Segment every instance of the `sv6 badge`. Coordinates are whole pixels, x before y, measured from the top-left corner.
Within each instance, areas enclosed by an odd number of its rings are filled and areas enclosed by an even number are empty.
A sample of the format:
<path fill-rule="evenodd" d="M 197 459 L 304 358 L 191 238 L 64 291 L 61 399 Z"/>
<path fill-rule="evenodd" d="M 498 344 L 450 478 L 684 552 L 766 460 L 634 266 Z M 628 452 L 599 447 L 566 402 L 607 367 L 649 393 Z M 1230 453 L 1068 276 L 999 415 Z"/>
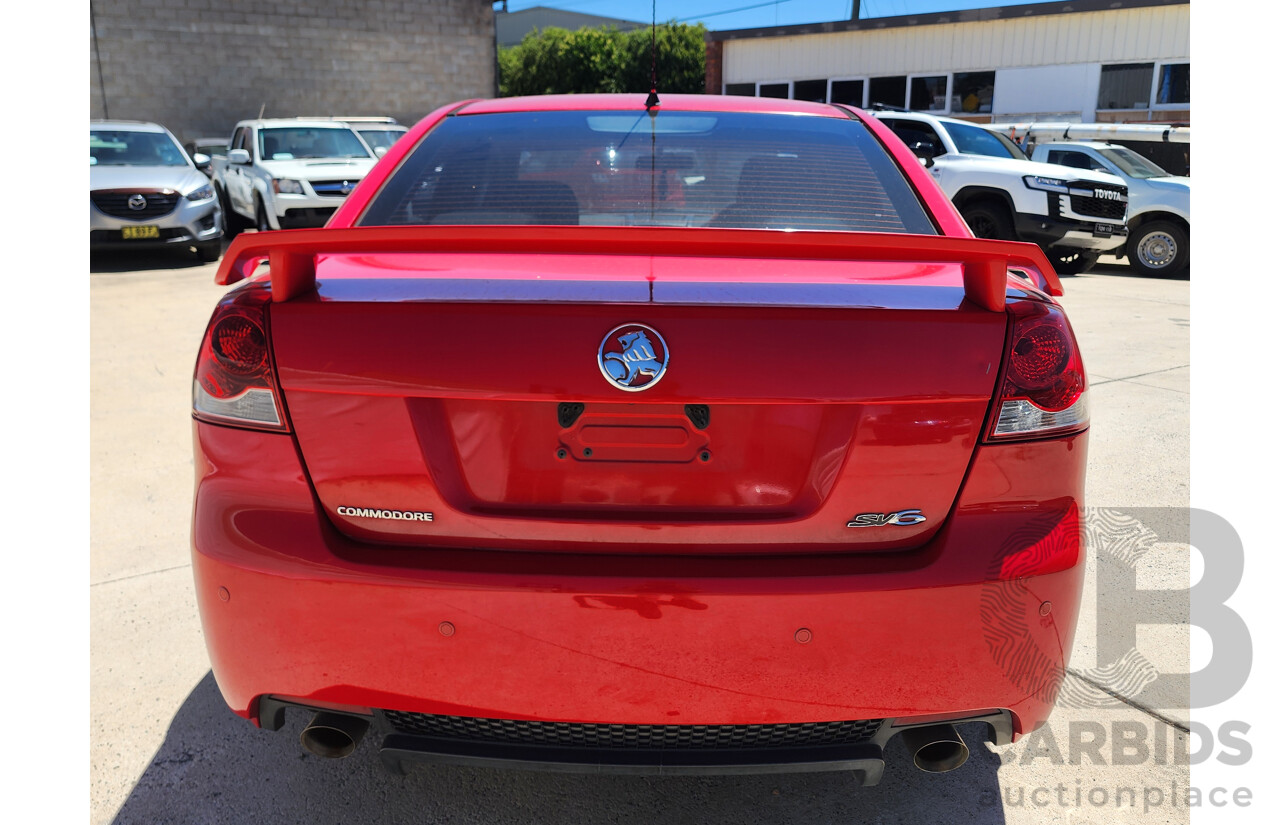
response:
<path fill-rule="evenodd" d="M 893 525 L 902 526 L 909 526 L 925 522 L 926 518 L 919 509 L 908 509 L 889 513 L 864 513 L 856 516 L 848 522 L 847 527 L 876 527 Z"/>

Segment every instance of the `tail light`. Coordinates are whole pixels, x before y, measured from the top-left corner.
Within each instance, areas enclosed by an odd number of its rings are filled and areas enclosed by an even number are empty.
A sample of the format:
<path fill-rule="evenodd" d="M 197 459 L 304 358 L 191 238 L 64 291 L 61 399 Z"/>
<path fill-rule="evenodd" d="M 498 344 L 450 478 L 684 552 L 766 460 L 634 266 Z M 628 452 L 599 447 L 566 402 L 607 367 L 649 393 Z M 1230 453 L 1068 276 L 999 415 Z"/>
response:
<path fill-rule="evenodd" d="M 193 411 L 196 418 L 203 421 L 258 429 L 287 431 L 268 343 L 267 307 L 271 299 L 270 288 L 265 284 L 250 282 L 243 287 L 230 291 L 217 305 L 205 333 L 196 365 L 193 388 Z"/>
<path fill-rule="evenodd" d="M 1088 427 L 1087 380 L 1076 340 L 1064 313 L 1058 306 L 1024 300 L 1007 306 L 1013 322 L 997 397 L 996 412 L 988 434 L 989 442 L 1057 435 L 1081 431 Z"/>

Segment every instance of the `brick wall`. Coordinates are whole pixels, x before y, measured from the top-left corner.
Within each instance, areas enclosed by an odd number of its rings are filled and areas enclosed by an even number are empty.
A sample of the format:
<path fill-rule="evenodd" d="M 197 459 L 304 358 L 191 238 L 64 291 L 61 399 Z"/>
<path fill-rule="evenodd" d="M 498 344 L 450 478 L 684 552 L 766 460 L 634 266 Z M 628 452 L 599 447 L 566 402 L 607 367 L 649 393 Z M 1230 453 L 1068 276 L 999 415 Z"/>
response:
<path fill-rule="evenodd" d="M 723 53 L 724 41 L 707 39 L 705 46 L 705 75 L 705 94 L 721 94 L 723 83 Z"/>
<path fill-rule="evenodd" d="M 256 117 L 264 103 L 266 117 L 338 115 L 391 115 L 408 126 L 441 104 L 464 98 L 495 96 L 494 18 L 489 0 L 90 0 L 98 51 L 90 38 L 91 118 L 150 120 L 165 125 L 183 141 L 194 137 L 230 135 L 236 121 Z"/>

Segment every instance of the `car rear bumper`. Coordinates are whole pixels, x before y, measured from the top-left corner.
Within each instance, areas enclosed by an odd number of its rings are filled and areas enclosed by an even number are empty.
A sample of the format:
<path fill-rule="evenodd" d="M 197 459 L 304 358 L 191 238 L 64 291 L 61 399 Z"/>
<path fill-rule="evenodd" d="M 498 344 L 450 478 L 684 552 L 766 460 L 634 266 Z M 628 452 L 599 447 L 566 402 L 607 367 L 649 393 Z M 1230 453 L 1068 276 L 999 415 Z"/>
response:
<path fill-rule="evenodd" d="M 875 785 L 884 771 L 884 750 L 889 739 L 911 729 L 928 737 L 940 732 L 937 723 L 887 719 L 848 723 L 641 726 L 580 724 L 417 716 L 442 723 L 404 721 L 410 714 L 374 713 L 373 725 L 383 737 L 379 756 L 392 773 L 405 773 L 409 764 L 421 762 L 573 773 L 692 775 L 786 773 L 837 771 L 852 773 L 861 785 Z M 985 726 L 987 740 L 1003 746 L 1011 741 L 1012 718 L 1007 710 L 975 714 L 961 721 Z M 278 730 L 282 723 L 282 710 L 292 705 L 264 697 L 263 726 Z"/>
<path fill-rule="evenodd" d="M 392 711 L 485 720 L 527 720 L 601 725 L 746 725 L 975 716 L 1007 711 L 1013 739 L 1043 724 L 1050 711 L 1071 650 L 1084 565 L 1080 516 L 1087 435 L 981 449 L 947 526 L 921 549 L 891 554 L 714 558 L 636 557 L 382 547 L 355 542 L 338 533 L 318 509 L 290 437 L 195 423 L 197 485 L 193 522 L 193 568 L 205 635 L 217 683 L 234 712 L 260 723 L 265 700 L 368 714 Z"/>

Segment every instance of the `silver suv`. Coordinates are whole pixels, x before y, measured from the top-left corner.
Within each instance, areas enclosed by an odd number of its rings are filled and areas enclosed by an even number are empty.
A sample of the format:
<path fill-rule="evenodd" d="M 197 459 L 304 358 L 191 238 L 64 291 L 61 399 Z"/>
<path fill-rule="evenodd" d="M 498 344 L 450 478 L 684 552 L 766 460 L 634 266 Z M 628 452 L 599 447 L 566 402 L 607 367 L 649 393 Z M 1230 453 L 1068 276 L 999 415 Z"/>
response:
<path fill-rule="evenodd" d="M 91 121 L 90 130 L 90 249 L 168 247 L 193 248 L 201 261 L 212 262 L 220 257 L 223 226 L 221 210 L 213 186 L 197 164 L 209 162 L 202 154 L 191 159 L 168 130 L 155 123 L 124 121 Z"/>

